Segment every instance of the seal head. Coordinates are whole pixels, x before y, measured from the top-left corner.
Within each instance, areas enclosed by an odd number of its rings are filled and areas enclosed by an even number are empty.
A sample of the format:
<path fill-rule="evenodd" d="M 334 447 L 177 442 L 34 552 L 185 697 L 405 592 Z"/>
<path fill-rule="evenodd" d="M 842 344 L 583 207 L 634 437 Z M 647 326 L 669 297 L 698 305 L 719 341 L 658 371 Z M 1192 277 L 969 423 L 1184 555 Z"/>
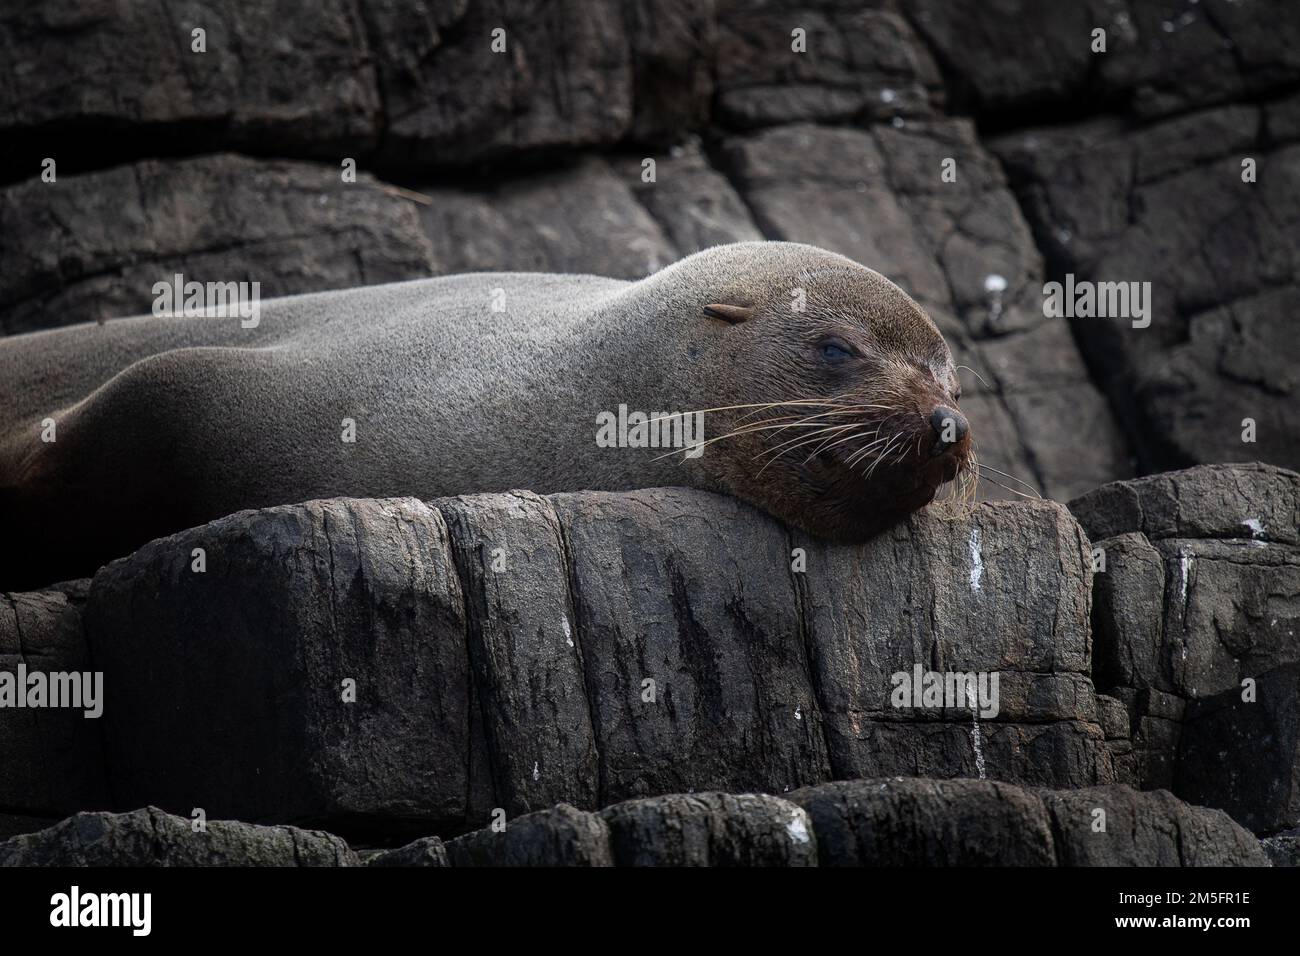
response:
<path fill-rule="evenodd" d="M 950 349 L 932 320 L 901 288 L 861 264 L 808 247 L 807 263 L 781 276 L 762 270 L 761 281 L 749 283 L 750 295 L 735 289 L 726 301 L 705 303 L 702 318 L 717 325 L 718 365 L 727 381 L 734 408 L 714 413 L 708 431 L 722 453 L 700 458 L 721 488 L 815 535 L 842 541 L 862 541 L 932 501 L 943 484 L 973 474 L 970 426 L 958 407 L 961 390 Z"/>

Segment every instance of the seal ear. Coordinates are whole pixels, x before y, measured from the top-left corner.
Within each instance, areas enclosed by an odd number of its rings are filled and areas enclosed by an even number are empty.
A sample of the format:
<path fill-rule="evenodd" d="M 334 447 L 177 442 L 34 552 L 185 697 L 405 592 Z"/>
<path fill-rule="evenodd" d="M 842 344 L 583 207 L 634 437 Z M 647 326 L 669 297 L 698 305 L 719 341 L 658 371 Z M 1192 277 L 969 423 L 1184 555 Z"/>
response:
<path fill-rule="evenodd" d="M 703 307 L 703 313 L 708 316 L 726 321 L 732 324 L 738 324 L 747 320 L 752 316 L 753 310 L 751 306 L 724 304 L 710 304 Z"/>

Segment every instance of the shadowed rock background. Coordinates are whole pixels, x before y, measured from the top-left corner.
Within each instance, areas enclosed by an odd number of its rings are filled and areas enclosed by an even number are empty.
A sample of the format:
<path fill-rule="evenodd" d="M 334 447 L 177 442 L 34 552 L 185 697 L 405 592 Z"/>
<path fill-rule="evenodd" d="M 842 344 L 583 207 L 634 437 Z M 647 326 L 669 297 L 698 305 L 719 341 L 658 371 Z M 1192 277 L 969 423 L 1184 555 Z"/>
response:
<path fill-rule="evenodd" d="M 464 866 L 516 862 L 831 863 L 1248 863 L 1264 859 L 1248 830 L 1270 835 L 1273 860 L 1295 859 L 1293 828 L 1300 824 L 1300 476 L 1294 317 L 1300 306 L 1300 10 L 1290 0 L 1001 0 L 762 3 L 697 0 L 288 1 L 219 7 L 55 0 L 0 10 L 0 334 L 15 334 L 149 311 L 156 280 L 255 281 L 265 297 L 483 269 L 585 272 L 636 279 L 709 244 L 763 238 L 813 242 L 884 272 L 928 308 L 957 354 L 981 459 L 1072 505 L 990 503 L 956 524 L 921 515 L 863 548 L 826 547 L 725 498 L 668 490 L 619 495 L 493 495 L 434 502 L 340 500 L 239 514 L 149 545 L 86 581 L 0 600 L 0 663 L 105 671 L 116 698 L 101 722 L 52 711 L 0 711 L 3 763 L 28 769 L 0 776 L 0 832 L 27 832 L 77 810 L 135 810 L 122 816 L 84 815 L 0 848 L 0 862 L 360 862 L 337 836 L 231 823 L 213 847 L 186 844 L 190 807 L 254 823 L 326 826 L 364 844 L 423 837 L 370 862 Z M 927 667 L 1001 671 L 1003 713 L 982 727 L 967 714 L 900 714 L 886 706 L 890 672 Z M 1152 323 L 1043 317 L 1043 284 L 1065 278 L 1152 283 Z M 383 686 L 383 700 L 339 712 L 338 673 Z M 509 588 L 484 571 L 483 554 L 500 545 L 520 561 Z M 1090 842 L 1083 833 L 1096 806 L 1113 812 L 1115 842 Z M 495 806 L 519 816 L 506 842 L 478 830 Z M 199 542 L 223 572 L 196 583 L 184 564 Z M 663 706 L 641 709 L 640 680 L 660 676 Z M 995 782 L 881 781 L 886 776 L 984 776 Z M 791 547 L 807 549 L 808 574 L 790 574 Z M 1265 465 L 1156 471 L 1241 460 Z M 1090 52 L 1095 28 L 1106 30 L 1107 53 Z M 1257 682 L 1257 702 L 1242 703 L 1242 680 Z"/>

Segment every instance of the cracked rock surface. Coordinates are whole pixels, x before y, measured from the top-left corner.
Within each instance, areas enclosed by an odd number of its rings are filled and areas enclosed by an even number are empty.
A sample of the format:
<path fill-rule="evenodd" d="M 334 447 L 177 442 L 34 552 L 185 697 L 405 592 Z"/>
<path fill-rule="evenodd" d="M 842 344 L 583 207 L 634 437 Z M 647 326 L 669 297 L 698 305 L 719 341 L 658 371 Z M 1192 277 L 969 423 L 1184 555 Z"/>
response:
<path fill-rule="evenodd" d="M 5 811 L 47 818 L 84 805 L 156 805 L 180 813 L 197 804 L 214 816 L 388 833 L 458 832 L 499 807 L 516 816 L 564 803 L 588 812 L 625 800 L 695 791 L 786 793 L 836 780 L 887 776 L 978 777 L 1058 790 L 1125 783 L 1220 808 L 1260 833 L 1300 823 L 1290 769 L 1296 767 L 1295 596 L 1300 590 L 1295 518 L 1300 477 L 1264 466 L 1223 466 L 1110 485 L 1073 503 L 1081 523 L 1056 504 L 987 502 L 962 519 L 924 512 L 860 547 L 806 539 L 735 499 L 680 489 L 553 495 L 493 494 L 432 501 L 336 499 L 243 512 L 149 544 L 83 583 L 5 598 L 22 627 L 24 655 L 101 668 L 111 705 L 97 721 L 20 709 L 0 710 L 9 765 L 27 768 L 6 778 Z M 929 672 L 999 675 L 997 712 L 974 712 L 960 700 L 897 700 L 898 676 Z M 49 760 L 73 755 L 80 774 L 48 773 Z M 190 553 L 204 546 L 208 571 L 192 573 Z M 790 554 L 802 551 L 807 568 L 792 572 Z M 1248 677 L 1256 699 L 1238 701 Z M 1094 544 L 1107 560 L 1094 575 Z"/>

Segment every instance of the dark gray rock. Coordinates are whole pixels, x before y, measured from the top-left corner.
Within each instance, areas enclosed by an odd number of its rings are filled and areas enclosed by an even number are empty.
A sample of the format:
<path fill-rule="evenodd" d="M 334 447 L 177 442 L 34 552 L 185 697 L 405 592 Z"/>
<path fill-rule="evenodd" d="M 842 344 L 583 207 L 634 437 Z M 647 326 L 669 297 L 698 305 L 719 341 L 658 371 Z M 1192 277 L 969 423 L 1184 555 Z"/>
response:
<path fill-rule="evenodd" d="M 1140 532 L 1152 540 L 1171 538 L 1217 538 L 1254 540 L 1300 546 L 1300 473 L 1258 463 L 1198 467 L 1105 485 L 1070 502 L 1070 509 L 1094 541 L 1130 532 Z"/>
<path fill-rule="evenodd" d="M 895 778 L 859 780 L 829 784 L 790 793 L 787 798 L 807 810 L 817 838 L 821 866 L 1051 866 L 1056 864 L 1050 819 L 1035 793 L 1005 784 L 975 780 L 941 781 Z"/>
<path fill-rule="evenodd" d="M 1300 762 L 1300 687 L 1296 677 L 1300 654 L 1295 637 L 1300 630 L 1300 547 L 1297 543 L 1297 509 L 1300 505 L 1300 475 L 1265 465 L 1206 466 L 1105 486 L 1071 503 L 1072 510 L 1095 536 L 1106 557 L 1106 570 L 1094 576 L 1095 677 L 1102 692 L 1124 702 L 1132 729 L 1132 753 L 1116 762 L 1118 777 L 1143 787 L 1165 787 L 1191 802 L 1225 809 L 1238 821 L 1260 832 L 1300 823 L 1300 802 L 1294 782 Z"/>
<path fill-rule="evenodd" d="M 724 175 L 710 165 L 696 143 L 674 149 L 670 154 L 647 157 L 655 159 L 655 180 L 645 183 L 643 175 L 643 158 L 623 161 L 616 169 L 667 236 L 680 255 L 684 256 L 711 246 L 735 242 L 763 240 L 763 235 L 754 223 L 744 202 Z"/>
<path fill-rule="evenodd" d="M 1022 783 L 1079 787 L 1112 779 L 1090 679 L 1089 564 L 1086 538 L 1062 507 L 1047 502 L 1028 504 L 985 503 L 966 518 L 948 519 L 923 513 L 859 547 L 836 547 L 801 537 L 795 542 L 807 550 L 806 596 L 811 660 L 835 778 L 855 778 L 910 771 L 934 777 L 978 775 L 982 760 L 990 777 Z M 999 674 L 1000 712 L 992 719 L 973 720 L 969 709 L 935 712 L 899 709 L 892 705 L 893 674 L 911 673 L 919 664 L 925 671 Z"/>
<path fill-rule="evenodd" d="M 418 839 L 401 847 L 378 853 L 366 860 L 365 865 L 373 867 L 446 867 L 450 865 L 444 842 L 437 836 Z"/>
<path fill-rule="evenodd" d="M 1043 786 L 1082 786 L 1113 780 L 1112 753 L 1090 678 L 1088 549 L 1081 530 L 1058 505 L 990 503 L 961 518 L 926 511 L 860 548 L 807 540 L 735 499 L 679 488 L 620 493 L 482 495 L 433 502 L 332 500 L 241 513 L 151 544 L 95 576 L 84 611 L 91 652 L 115 692 L 103 720 L 113 793 L 122 801 L 276 822 L 312 822 L 353 831 L 456 832 L 502 808 L 511 815 L 566 802 L 589 811 L 622 799 L 706 790 L 778 793 L 840 777 L 919 772 L 938 777 L 974 775 Z M 891 675 L 918 667 L 946 672 L 997 672 L 999 713 L 974 720 L 968 706 L 896 709 Z M 207 572 L 189 570 L 195 547 L 206 549 Z M 345 679 L 356 680 L 356 703 L 342 702 Z"/>
<path fill-rule="evenodd" d="M 1128 710 L 1123 702 L 1114 698 L 1099 694 L 1096 699 L 1102 727 L 1107 740 L 1128 740 L 1130 735 L 1130 723 Z"/>
<path fill-rule="evenodd" d="M 813 0 L 796 6 L 755 4 L 737 0 L 723 0 L 718 11 L 716 58 L 717 120 L 730 127 L 750 127 L 788 122 L 876 119 L 927 114 L 942 100 L 940 74 L 928 51 L 904 19 L 890 10 L 862 9 L 862 5 Z M 796 28 L 805 31 L 806 51 L 794 52 L 792 33 Z"/>
<path fill-rule="evenodd" d="M 1300 819 L 1300 663 L 1273 669 L 1256 678 L 1249 699 L 1241 687 L 1188 702 L 1183 720 L 1174 790 L 1186 800 L 1220 807 L 1253 831 L 1266 832 L 1295 825 Z"/>
<path fill-rule="evenodd" d="M 1300 438 L 1290 416 L 1297 379 L 1288 338 L 1288 319 L 1300 302 L 1300 256 L 1290 238 L 1300 224 L 1300 150 L 1282 112 L 1278 127 L 1293 139 L 1284 142 L 1267 132 L 1268 110 L 1245 105 L 1216 108 L 1137 129 L 1112 118 L 1019 132 L 989 143 L 1007 167 L 1056 279 L 1150 283 L 1150 327 L 1134 328 L 1130 318 L 1078 318 L 1071 323 L 1102 387 L 1122 414 L 1130 442 L 1145 471 L 1155 471 L 1203 462 L 1257 459 L 1292 468 L 1300 467 Z M 1243 183 L 1243 160 L 1255 161 L 1257 181 Z M 1247 418 L 1255 423 L 1255 441 L 1242 440 Z"/>
<path fill-rule="evenodd" d="M 166 866 L 356 866 L 357 857 L 342 839 L 327 833 L 284 826 L 267 827 L 234 821 L 209 821 L 204 831 L 195 832 L 191 820 L 165 813 L 153 806 L 126 813 L 78 813 L 47 829 L 0 841 L 0 866 L 102 867 L 107 866 L 161 867 Z"/>
<path fill-rule="evenodd" d="M 442 517 L 417 500 L 333 500 L 244 512 L 155 542 L 99 571 L 84 614 L 93 657 L 117 691 L 103 717 L 114 796 L 124 804 L 152 802 L 185 814 L 198 805 L 210 815 L 256 820 L 380 823 L 388 829 L 464 825 L 471 755 L 468 668 L 463 600 Z M 207 572 L 191 572 L 191 551 L 206 549 Z M 355 702 L 344 701 L 346 681 L 355 681 Z"/>
<path fill-rule="evenodd" d="M 512 815 L 545 808 L 563 802 L 589 808 L 598 805 L 598 762 L 568 586 L 567 564 L 559 520 L 547 499 L 526 492 L 441 499 L 433 503 L 447 522 L 453 554 L 465 594 L 470 658 L 487 735 L 493 779 L 504 808 Z"/>
<path fill-rule="evenodd" d="M 622 494 L 592 493 L 554 495 L 549 499 L 560 517 L 569 554 L 576 636 L 585 664 L 586 687 L 601 760 L 601 802 L 690 790 L 779 791 L 830 778 L 803 641 L 800 607 L 790 570 L 790 546 L 786 530 L 772 519 L 735 500 L 678 489 L 653 489 Z"/>
<path fill-rule="evenodd" d="M 435 271 L 433 256 L 412 202 L 392 194 L 371 177 L 361 173 L 354 184 L 342 182 L 340 166 L 253 160 L 231 154 L 175 161 L 148 160 L 99 172 L 62 176 L 50 185 L 35 179 L 0 189 L 0 231 L 7 239 L 0 251 L 0 331 L 18 332 L 149 312 L 154 300 L 153 284 L 182 273 L 188 281 L 258 281 L 262 297 L 424 277 Z"/>
<path fill-rule="evenodd" d="M 163 143 L 168 129 L 201 143 L 231 146 L 258 146 L 272 140 L 284 152 L 332 157 L 344 144 L 371 148 L 377 138 L 381 106 L 363 25 L 350 0 L 285 0 L 276 4 L 213 8 L 93 0 L 7 7 L 0 15 L 0 48 L 5 49 L 8 66 L 0 83 L 0 135 L 29 134 L 34 141 L 71 130 L 155 137 L 150 142 Z M 193 52 L 191 30 L 205 29 L 207 53 Z M 284 25 L 294 24 L 291 42 Z"/>
<path fill-rule="evenodd" d="M 1129 108 L 1141 115 L 1160 115 L 1267 91 L 1300 79 L 1300 19 L 1287 0 L 1265 0 L 1246 9 L 1231 0 L 1204 0 L 1200 3 L 1113 3 L 1102 0 L 1046 5 L 1029 0 L 1010 0 L 993 6 L 973 0 L 902 0 L 903 11 L 945 65 L 962 102 L 986 112 L 1079 107 L 1082 102 Z M 1091 53 L 1092 30 L 1106 30 L 1106 53 Z"/>
<path fill-rule="evenodd" d="M 615 866 L 816 866 L 818 861 L 811 822 L 804 810 L 784 799 L 758 794 L 731 795 L 720 792 L 659 797 L 628 801 L 609 807 L 600 814 L 608 826 Z"/>
<path fill-rule="evenodd" d="M 709 117 L 714 88 L 714 52 L 717 42 L 715 0 L 627 0 L 623 8 L 631 55 L 633 118 L 629 138 L 636 142 L 660 145 L 677 141 L 684 131 L 702 126 Z"/>
<path fill-rule="evenodd" d="M 109 805 L 102 732 L 103 716 L 86 718 L 87 708 L 11 706 L 17 701 L 8 701 L 0 709 L 0 807 L 20 815 L 58 816 L 82 808 Z M 0 671 L 17 677 L 21 664 L 29 675 L 40 672 L 48 683 L 55 674 L 78 674 L 78 685 L 103 666 L 91 660 L 84 637 L 81 612 L 62 591 L 48 590 L 26 593 L 0 593 Z M 120 687 L 105 676 L 100 687 L 99 709 L 105 714 Z M 17 693 L 26 695 L 27 687 L 15 687 Z M 88 690 L 93 693 L 93 675 Z"/>
<path fill-rule="evenodd" d="M 499 831 L 489 828 L 473 832 L 449 841 L 446 845 L 447 856 L 452 866 L 614 866 L 607 824 L 600 815 L 579 810 L 567 804 L 561 804 L 551 809 L 537 811 L 506 822 L 505 828 Z"/>
<path fill-rule="evenodd" d="M 1097 540 L 1096 545 L 1105 555 L 1105 570 L 1095 574 L 1093 592 L 1094 674 L 1101 687 L 1143 688 L 1168 686 L 1163 677 L 1162 637 L 1165 584 L 1165 559 L 1140 532 Z"/>
<path fill-rule="evenodd" d="M 630 169 L 620 175 L 601 159 L 587 159 L 570 168 L 504 182 L 486 191 L 432 186 L 423 190 L 432 202 L 421 207 L 422 222 L 432 247 L 437 272 L 497 271 L 578 272 L 638 280 L 674 261 L 678 254 L 652 216 L 635 200 L 631 188 L 640 174 Z"/>
<path fill-rule="evenodd" d="M 1255 837 L 1221 811 L 1186 804 L 1166 791 L 1139 792 L 1123 786 L 1077 790 L 1039 791 L 1050 815 L 1058 862 L 1065 866 L 1268 866 L 1268 861 Z"/>
<path fill-rule="evenodd" d="M 633 72 L 623 11 L 616 0 L 540 4 L 490 0 L 454 6 L 384 2 L 366 6 L 363 15 L 376 47 L 378 80 L 387 122 L 380 152 L 385 161 L 404 165 L 445 164 L 460 165 L 503 156 L 517 151 L 614 143 L 631 128 L 633 111 Z M 504 30 L 505 51 L 493 52 L 494 30 Z"/>

